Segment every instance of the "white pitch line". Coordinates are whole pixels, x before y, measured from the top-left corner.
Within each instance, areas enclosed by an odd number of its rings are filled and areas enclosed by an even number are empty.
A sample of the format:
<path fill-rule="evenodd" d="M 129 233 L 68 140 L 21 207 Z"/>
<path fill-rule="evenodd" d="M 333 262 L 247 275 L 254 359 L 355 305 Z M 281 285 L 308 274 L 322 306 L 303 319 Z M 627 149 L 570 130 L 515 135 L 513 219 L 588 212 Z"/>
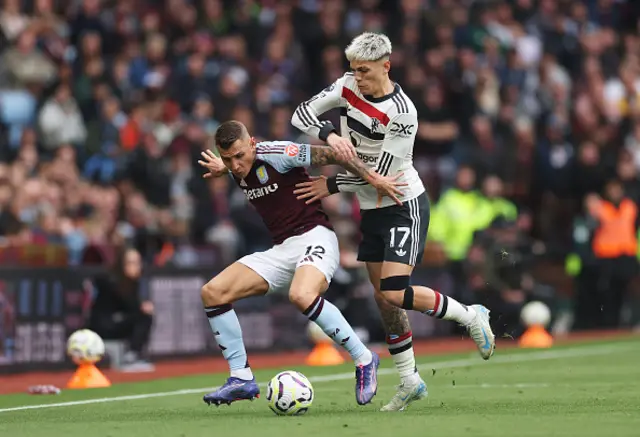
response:
<path fill-rule="evenodd" d="M 483 383 L 481 384 L 467 384 L 457 385 L 450 387 L 453 389 L 479 389 L 502 389 L 525 388 L 545 388 L 551 385 L 548 383 L 523 383 L 501 384 Z"/>
<path fill-rule="evenodd" d="M 562 358 L 596 356 L 623 351 L 627 349 L 637 349 L 625 344 L 590 347 L 583 347 L 499 356 L 495 356 L 488 362 L 484 362 L 480 358 L 455 360 L 442 362 L 424 363 L 418 366 L 421 369 L 437 369 L 458 368 L 470 366 L 539 361 Z M 215 386 L 199 388 L 123 396 L 99 398 L 85 400 L 23 406 L 0 409 L 0 413 L 28 410 L 75 406 L 156 398 L 200 393 L 215 390 Z M 353 379 L 353 372 L 335 374 L 318 376 L 309 378 L 310 382 L 317 383 Z M 396 369 L 383 368 L 378 371 L 379 376 L 396 374 Z"/>

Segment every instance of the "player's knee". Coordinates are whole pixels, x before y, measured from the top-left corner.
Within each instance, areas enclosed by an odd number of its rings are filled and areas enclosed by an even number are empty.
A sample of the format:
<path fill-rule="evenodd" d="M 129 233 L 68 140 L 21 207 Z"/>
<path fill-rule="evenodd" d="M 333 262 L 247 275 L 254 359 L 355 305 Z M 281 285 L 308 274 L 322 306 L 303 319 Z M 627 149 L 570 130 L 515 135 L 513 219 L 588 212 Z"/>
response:
<path fill-rule="evenodd" d="M 383 293 L 379 290 L 375 290 L 374 293 L 374 298 L 378 306 L 381 307 L 388 305 L 387 299 Z"/>
<path fill-rule="evenodd" d="M 313 302 L 318 295 L 318 293 L 298 287 L 293 286 L 289 291 L 289 299 L 292 304 L 301 311 L 306 310 Z"/>
<path fill-rule="evenodd" d="M 382 311 L 389 311 L 394 309 L 399 306 L 397 303 L 399 298 L 395 295 L 399 292 L 397 291 L 389 290 L 385 292 L 376 291 L 374 295 L 378 308 Z"/>
<path fill-rule="evenodd" d="M 201 288 L 201 295 L 202 301 L 205 306 L 217 306 L 232 303 L 230 300 L 230 293 L 214 278 L 214 279 L 210 281 Z"/>
<path fill-rule="evenodd" d="M 388 303 L 397 307 L 410 310 L 413 309 L 414 291 L 410 284 L 410 276 L 406 275 L 394 276 L 381 279 L 380 284 L 381 295 Z"/>

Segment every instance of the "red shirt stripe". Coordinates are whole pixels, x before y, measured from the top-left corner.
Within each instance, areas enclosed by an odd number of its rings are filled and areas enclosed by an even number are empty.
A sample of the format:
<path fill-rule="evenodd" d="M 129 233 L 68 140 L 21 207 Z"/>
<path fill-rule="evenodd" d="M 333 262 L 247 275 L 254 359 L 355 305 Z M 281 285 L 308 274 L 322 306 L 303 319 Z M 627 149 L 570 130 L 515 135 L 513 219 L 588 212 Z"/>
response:
<path fill-rule="evenodd" d="M 342 91 L 342 97 L 346 99 L 350 104 L 368 116 L 372 118 L 376 118 L 381 123 L 386 126 L 390 121 L 387 115 L 376 108 L 369 103 L 363 100 L 359 97 L 351 90 L 343 86 Z"/>

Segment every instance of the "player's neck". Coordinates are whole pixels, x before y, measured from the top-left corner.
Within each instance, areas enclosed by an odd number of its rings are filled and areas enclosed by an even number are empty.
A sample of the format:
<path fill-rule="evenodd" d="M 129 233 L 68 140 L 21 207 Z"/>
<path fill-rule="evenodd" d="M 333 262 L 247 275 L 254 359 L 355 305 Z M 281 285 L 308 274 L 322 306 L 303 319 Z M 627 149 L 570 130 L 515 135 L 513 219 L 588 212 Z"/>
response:
<path fill-rule="evenodd" d="M 394 92 L 395 87 L 392 81 L 388 78 L 382 82 L 382 83 L 377 92 L 373 92 L 372 97 L 376 98 L 380 98 L 386 96 Z"/>

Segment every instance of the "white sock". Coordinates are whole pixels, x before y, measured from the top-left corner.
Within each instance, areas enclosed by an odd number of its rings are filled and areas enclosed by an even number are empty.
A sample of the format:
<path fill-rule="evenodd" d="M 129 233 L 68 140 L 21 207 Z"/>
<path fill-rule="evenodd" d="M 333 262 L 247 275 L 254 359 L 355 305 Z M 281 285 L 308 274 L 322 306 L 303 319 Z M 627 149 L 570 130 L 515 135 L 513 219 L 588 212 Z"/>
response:
<path fill-rule="evenodd" d="M 412 331 L 401 335 L 389 335 L 386 340 L 387 342 L 389 351 L 394 361 L 397 370 L 403 382 L 411 380 L 418 376 L 416 368 L 414 352 L 412 346 Z"/>
<path fill-rule="evenodd" d="M 462 325 L 467 326 L 473 321 L 476 315 L 475 310 L 472 308 L 462 304 L 452 298 L 435 291 L 435 302 L 434 309 L 426 312 L 426 314 L 442 319 L 455 321 Z"/>
<path fill-rule="evenodd" d="M 415 370 L 413 373 L 407 376 L 402 377 L 401 379 L 402 383 L 406 386 L 413 386 L 417 385 L 420 381 L 421 379 L 419 373 Z"/>
<path fill-rule="evenodd" d="M 366 349 L 360 356 L 354 359 L 355 365 L 357 366 L 362 365 L 364 366 L 370 364 L 372 360 L 372 354 L 370 350 Z"/>
<path fill-rule="evenodd" d="M 244 367 L 246 368 L 236 369 L 232 369 L 230 372 L 230 376 L 249 381 L 253 379 L 253 375 L 250 367 Z"/>

